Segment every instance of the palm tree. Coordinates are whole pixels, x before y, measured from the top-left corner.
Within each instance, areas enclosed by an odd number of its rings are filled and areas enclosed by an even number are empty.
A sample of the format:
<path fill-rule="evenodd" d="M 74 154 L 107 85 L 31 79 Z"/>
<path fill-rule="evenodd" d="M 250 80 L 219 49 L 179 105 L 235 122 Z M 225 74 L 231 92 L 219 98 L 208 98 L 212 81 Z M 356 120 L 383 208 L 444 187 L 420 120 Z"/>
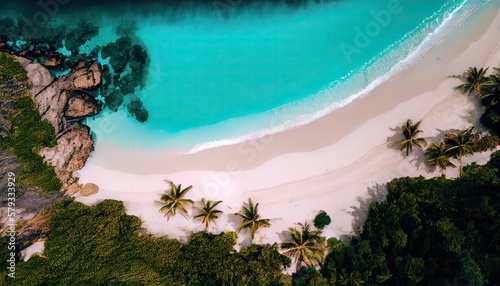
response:
<path fill-rule="evenodd" d="M 350 273 L 350 275 L 348 276 L 342 276 L 341 274 L 340 281 L 340 285 L 345 286 L 361 286 L 364 282 L 358 275 L 354 275 L 354 273 Z"/>
<path fill-rule="evenodd" d="M 457 86 L 453 89 L 463 89 L 463 92 L 468 94 L 469 95 L 474 89 L 479 95 L 481 87 L 484 84 L 485 80 L 485 75 L 488 69 L 489 68 L 480 68 L 479 70 L 475 67 L 471 67 L 466 71 L 465 75 L 465 79 L 466 83 Z"/>
<path fill-rule="evenodd" d="M 161 201 L 163 205 L 158 212 L 162 212 L 169 218 L 176 215 L 176 211 L 178 211 L 187 218 L 187 211 L 186 209 L 187 205 L 192 205 L 193 201 L 189 199 L 182 199 L 186 194 L 192 187 L 192 185 L 188 186 L 187 188 L 183 189 L 180 183 L 177 187 L 173 182 L 169 182 L 171 189 L 169 193 L 166 193 L 161 196 Z"/>
<path fill-rule="evenodd" d="M 450 156 L 449 147 L 444 143 L 442 142 L 438 145 L 434 143 L 427 149 L 425 154 L 430 157 L 424 164 L 428 166 L 433 166 L 437 167 L 442 171 L 449 167 L 456 167 L 450 160 L 451 154 Z"/>
<path fill-rule="evenodd" d="M 422 138 L 418 138 L 417 135 L 424 132 L 418 128 L 420 127 L 421 121 L 416 122 L 418 123 L 413 124 L 412 120 L 409 119 L 401 126 L 404 138 L 404 139 L 399 142 L 401 146 L 401 151 L 404 151 L 406 148 L 406 155 L 413 151 L 413 145 L 417 146 L 422 147 L 426 145 L 426 141 Z"/>
<path fill-rule="evenodd" d="M 488 105 L 497 105 L 500 100 L 500 75 L 492 75 L 487 78 L 487 79 L 479 94 L 480 97 L 483 101 L 488 103 Z"/>
<path fill-rule="evenodd" d="M 223 201 L 215 201 L 217 202 L 208 201 L 204 198 L 202 198 L 203 207 L 197 207 L 197 208 L 200 212 L 201 213 L 193 217 L 196 219 L 200 219 L 201 221 L 205 226 L 205 230 L 206 232 L 210 223 L 215 224 L 215 220 L 218 219 L 219 215 L 223 212 L 220 210 L 215 209 L 216 206 L 222 202 Z"/>
<path fill-rule="evenodd" d="M 304 224 L 298 223 L 301 229 L 293 228 L 289 228 L 292 238 L 292 242 L 283 242 L 281 245 L 282 250 L 284 250 L 283 254 L 291 258 L 293 257 L 296 263 L 304 262 L 310 268 L 322 263 L 326 250 L 325 239 L 319 235 L 322 233 L 318 230 L 311 232 L 309 223 L 305 222 Z"/>
<path fill-rule="evenodd" d="M 236 231 L 239 232 L 245 228 L 249 228 L 251 233 L 251 238 L 253 241 L 256 231 L 260 228 L 267 227 L 271 226 L 269 219 L 258 219 L 261 217 L 258 213 L 258 203 L 254 205 L 251 199 L 249 199 L 249 202 L 244 204 L 243 210 L 239 212 L 239 214 L 243 220 L 240 226 Z"/>
<path fill-rule="evenodd" d="M 462 169 L 462 163 L 461 158 L 464 156 L 473 155 L 474 153 L 473 147 L 475 139 L 475 135 L 473 131 L 474 127 L 469 128 L 461 131 L 457 134 L 445 134 L 445 143 L 448 147 L 448 152 L 450 155 L 458 160 L 459 164 L 460 174 Z"/>

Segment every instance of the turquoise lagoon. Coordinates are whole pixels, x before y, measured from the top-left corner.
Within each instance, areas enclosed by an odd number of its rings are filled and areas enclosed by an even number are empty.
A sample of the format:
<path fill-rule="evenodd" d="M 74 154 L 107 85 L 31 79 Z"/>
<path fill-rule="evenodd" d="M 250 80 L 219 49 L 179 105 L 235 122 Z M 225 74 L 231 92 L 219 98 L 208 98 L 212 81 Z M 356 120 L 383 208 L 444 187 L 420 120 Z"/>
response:
<path fill-rule="evenodd" d="M 127 148 L 166 149 L 182 152 L 193 152 L 221 145 L 230 144 L 308 123 L 364 95 L 398 71 L 407 68 L 475 10 L 489 0 L 454 0 L 450 1 L 406 0 L 371 1 L 363 0 L 347 0 L 311 5 L 304 8 L 294 9 L 278 6 L 253 5 L 225 6 L 223 13 L 215 8 L 210 10 L 187 10 L 174 21 L 167 15 L 132 16 L 137 26 L 137 36 L 147 45 L 151 61 L 147 87 L 138 93 L 150 114 L 147 123 L 139 123 L 123 110 L 116 113 L 106 111 L 86 122 L 96 134 L 97 146 L 102 142 Z M 116 39 L 111 24 L 101 24 L 100 37 L 96 40 L 99 44 Z"/>

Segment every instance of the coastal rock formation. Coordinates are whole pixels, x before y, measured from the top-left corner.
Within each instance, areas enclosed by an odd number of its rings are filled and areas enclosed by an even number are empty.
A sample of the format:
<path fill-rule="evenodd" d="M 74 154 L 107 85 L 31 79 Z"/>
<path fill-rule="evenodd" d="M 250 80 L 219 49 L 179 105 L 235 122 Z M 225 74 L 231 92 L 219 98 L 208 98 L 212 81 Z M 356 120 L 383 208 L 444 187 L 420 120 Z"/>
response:
<path fill-rule="evenodd" d="M 84 187 L 80 190 L 80 194 L 83 196 L 89 196 L 98 193 L 99 189 L 100 188 L 96 185 L 92 183 L 88 183 L 83 186 Z"/>
<path fill-rule="evenodd" d="M 82 92 L 73 92 L 70 97 L 67 103 L 66 111 L 64 112 L 64 116 L 68 118 L 79 118 L 96 115 L 98 113 L 98 109 L 94 98 Z"/>
<path fill-rule="evenodd" d="M 28 78 L 30 79 L 31 83 L 31 88 L 30 90 L 32 95 L 35 95 L 39 93 L 54 81 L 48 69 L 37 63 L 33 63 L 29 60 L 25 58 L 21 57 L 16 57 L 20 64 L 24 67 L 28 74 Z"/>
<path fill-rule="evenodd" d="M 95 115 L 98 111 L 96 102 L 88 96 L 79 96 L 68 103 L 74 93 L 69 91 L 95 88 L 101 83 L 101 73 L 99 65 L 95 63 L 80 62 L 70 74 L 54 81 L 47 69 L 40 64 L 32 63 L 26 63 L 27 59 L 18 58 L 28 72 L 28 76 L 31 81 L 32 85 L 31 91 L 43 120 L 46 120 L 53 125 L 57 133 L 61 132 L 66 126 L 65 111 L 69 111 L 68 117 L 73 118 L 78 118 Z"/>
<path fill-rule="evenodd" d="M 90 64 L 83 61 L 78 63 L 74 70 L 68 77 L 73 83 L 74 89 L 91 89 L 97 87 L 101 82 L 101 70 L 97 62 Z"/>
<path fill-rule="evenodd" d="M 93 142 L 89 132 L 90 131 L 88 127 L 79 123 L 74 123 L 58 135 L 56 146 L 51 148 L 44 148 L 39 151 L 39 153 L 47 162 L 55 167 L 55 171 L 57 175 L 62 181 L 64 190 L 65 189 L 77 180 L 73 176 L 73 172 L 79 170 L 83 167 L 93 148 Z"/>
<path fill-rule="evenodd" d="M 42 119 L 48 121 L 54 126 L 57 137 L 57 143 L 55 147 L 41 149 L 39 153 L 47 163 L 55 167 L 56 174 L 63 184 L 63 190 L 76 181 L 72 172 L 82 169 L 93 147 L 93 142 L 89 132 L 89 128 L 78 123 L 73 124 L 67 128 L 67 119 L 77 119 L 95 115 L 99 112 L 96 100 L 84 90 L 97 87 L 101 82 L 101 70 L 97 63 L 80 62 L 70 74 L 54 80 L 47 69 L 42 65 L 17 56 L 17 59 L 26 70 L 31 83 L 31 92 Z"/>
<path fill-rule="evenodd" d="M 67 94 L 64 87 L 67 87 L 68 83 L 63 81 L 60 79 L 55 82 L 49 86 L 44 89 L 39 93 L 34 96 L 35 103 L 37 104 L 39 112 L 41 115 L 42 119 L 48 121 L 54 126 L 56 133 L 58 133 L 62 131 L 66 125 L 66 121 L 63 116 L 67 101 Z"/>
<path fill-rule="evenodd" d="M 72 196 L 79 192 L 82 187 L 82 185 L 77 183 L 73 183 L 68 187 L 66 192 L 65 192 L 64 196 Z"/>

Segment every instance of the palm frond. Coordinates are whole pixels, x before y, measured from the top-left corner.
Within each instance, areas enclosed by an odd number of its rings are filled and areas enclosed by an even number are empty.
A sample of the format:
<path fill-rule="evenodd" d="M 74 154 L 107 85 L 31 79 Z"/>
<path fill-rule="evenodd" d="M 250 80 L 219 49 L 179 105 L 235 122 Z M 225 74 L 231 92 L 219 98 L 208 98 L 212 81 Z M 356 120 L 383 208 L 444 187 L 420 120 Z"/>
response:
<path fill-rule="evenodd" d="M 189 199 L 182 199 L 192 187 L 192 186 L 187 187 L 186 189 L 182 189 L 181 183 L 178 187 L 172 182 L 168 182 L 170 186 L 170 191 L 163 194 L 160 198 L 160 202 L 164 205 L 158 210 L 166 215 L 169 218 L 176 215 L 177 211 L 182 215 L 187 218 L 188 212 L 186 208 L 188 205 L 193 204 L 193 201 Z"/>

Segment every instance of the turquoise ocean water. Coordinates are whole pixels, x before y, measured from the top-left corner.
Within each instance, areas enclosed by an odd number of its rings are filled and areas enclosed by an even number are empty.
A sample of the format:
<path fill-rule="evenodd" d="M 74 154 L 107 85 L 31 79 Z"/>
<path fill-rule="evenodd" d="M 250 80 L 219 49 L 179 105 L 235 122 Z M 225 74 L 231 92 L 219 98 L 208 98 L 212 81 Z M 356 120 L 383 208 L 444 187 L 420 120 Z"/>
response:
<path fill-rule="evenodd" d="M 398 0 L 379 1 L 345 0 L 326 4 L 311 5 L 300 9 L 271 6 L 227 6 L 223 12 L 216 10 L 187 10 L 174 21 L 169 21 L 167 15 L 136 16 L 137 34 L 147 46 L 151 59 L 149 75 L 146 88 L 139 93 L 150 115 L 147 123 L 139 123 L 123 111 L 117 113 L 105 112 L 86 123 L 95 131 L 98 143 L 103 141 L 125 147 L 153 149 L 164 148 L 186 152 L 193 152 L 220 145 L 228 144 L 308 123 L 364 95 L 397 71 L 408 67 L 473 11 L 489 0 Z M 102 21 L 100 34 L 93 44 L 102 44 L 117 38 L 113 31 L 112 21 Z"/>

